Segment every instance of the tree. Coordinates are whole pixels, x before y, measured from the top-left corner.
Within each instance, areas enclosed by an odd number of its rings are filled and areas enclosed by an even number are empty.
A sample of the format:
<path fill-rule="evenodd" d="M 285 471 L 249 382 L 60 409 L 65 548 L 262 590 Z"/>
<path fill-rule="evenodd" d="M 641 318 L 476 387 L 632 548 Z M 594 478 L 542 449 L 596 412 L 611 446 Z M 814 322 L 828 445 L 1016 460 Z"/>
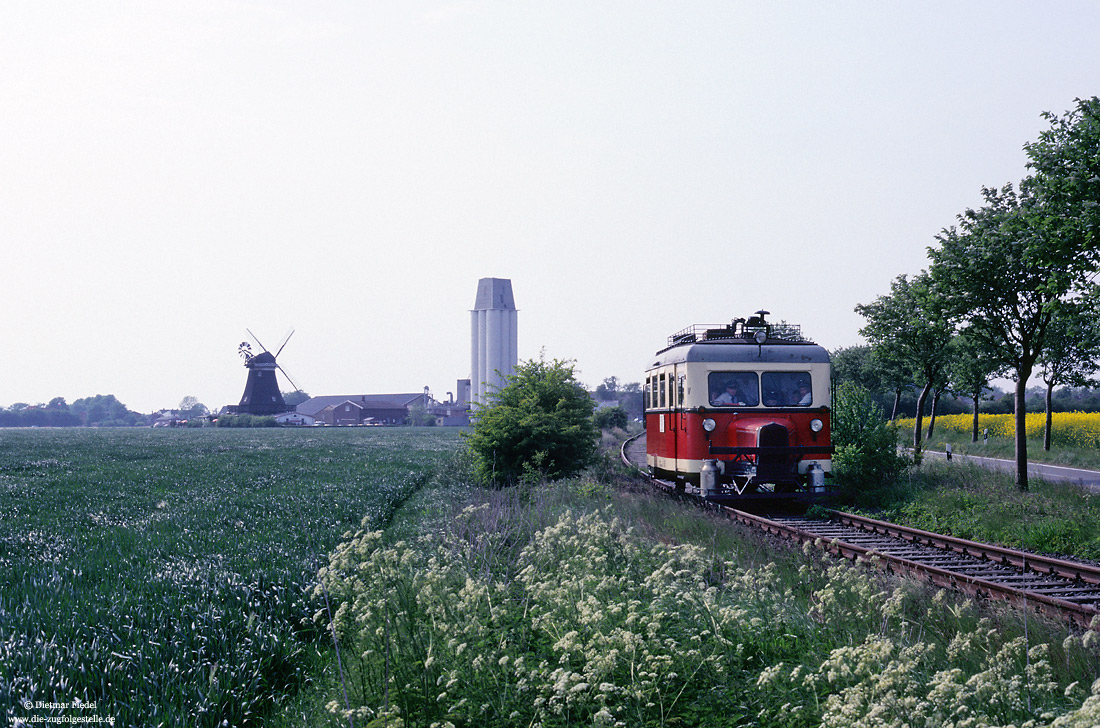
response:
<path fill-rule="evenodd" d="M 990 379 L 1001 374 L 999 364 L 991 358 L 989 353 L 965 331 L 954 340 L 955 353 L 949 365 L 949 377 L 954 389 L 959 393 L 970 397 L 973 402 L 972 442 L 978 441 L 980 404 Z"/>
<path fill-rule="evenodd" d="M 420 403 L 417 403 L 409 407 L 408 413 L 405 424 L 411 426 L 423 427 L 424 426 L 435 426 L 437 422 L 435 415 L 430 412 L 426 406 Z"/>
<path fill-rule="evenodd" d="M 859 331 L 879 354 L 881 361 L 891 362 L 900 370 L 909 370 L 922 388 L 918 398 L 913 437 L 914 458 L 919 460 L 922 442 L 923 411 L 929 392 L 943 379 L 949 359 L 949 345 L 955 330 L 938 287 L 929 272 L 923 271 L 911 280 L 905 275 L 898 276 L 891 284 L 891 293 L 879 297 L 870 304 L 856 306 L 855 310 L 866 318 L 869 323 Z"/>
<path fill-rule="evenodd" d="M 616 428 L 625 430 L 628 425 L 628 417 L 626 412 L 621 406 L 614 406 L 612 407 L 605 407 L 596 411 L 594 415 L 595 426 L 601 430 L 608 430 Z"/>
<path fill-rule="evenodd" d="M 81 417 L 85 425 L 116 426 L 131 426 L 135 424 L 141 419 L 141 415 L 127 409 L 124 404 L 117 400 L 115 396 L 109 394 L 83 398 L 75 400 L 70 406 L 70 411 Z"/>
<path fill-rule="evenodd" d="M 872 363 L 878 371 L 884 387 L 894 395 L 889 417 L 890 421 L 895 421 L 898 416 L 901 399 L 903 391 L 913 387 L 913 375 L 911 369 L 896 351 L 891 351 L 883 347 L 872 350 Z"/>
<path fill-rule="evenodd" d="M 604 379 L 603 383 L 597 386 L 596 391 L 597 399 L 603 401 L 616 400 L 619 389 L 618 381 L 617 377 L 614 376 Z"/>
<path fill-rule="evenodd" d="M 1058 273 L 1079 280 L 1092 277 L 1100 263 L 1100 153 L 1100 99 L 1095 96 L 1085 100 L 1076 99 L 1076 106 L 1061 117 L 1046 111 L 1043 116 L 1050 124 L 1050 128 L 1041 133 L 1037 142 L 1024 144 L 1029 159 L 1028 166 L 1034 173 L 1024 182 L 1037 203 L 1034 207 L 1039 226 L 1047 232 L 1034 251 L 1038 258 L 1047 260 L 1048 264 L 1062 266 Z"/>
<path fill-rule="evenodd" d="M 598 434 L 592 418 L 594 404 L 583 387 L 575 378 L 573 363 L 557 360 L 547 361 L 542 357 L 519 364 L 502 389 L 490 394 L 488 404 L 474 410 L 472 431 L 468 437 L 468 444 L 474 456 L 476 472 L 482 482 L 498 485 L 515 483 L 522 478 L 535 474 L 554 479 L 568 476 L 580 471 L 595 460 Z"/>
<path fill-rule="evenodd" d="M 208 408 L 193 395 L 188 395 L 183 398 L 179 405 L 179 413 L 181 418 L 192 418 L 205 416 L 209 412 Z"/>
<path fill-rule="evenodd" d="M 285 405 L 290 408 L 293 408 L 300 404 L 309 400 L 311 396 L 303 390 L 298 390 L 291 392 L 282 392 Z"/>
<path fill-rule="evenodd" d="M 628 419 L 635 418 L 641 418 L 643 415 L 643 404 L 642 385 L 638 382 L 632 382 L 620 385 L 617 398 L 619 405 L 626 413 Z"/>
<path fill-rule="evenodd" d="M 1042 376 L 1046 386 L 1044 403 L 1045 407 L 1044 450 L 1049 451 L 1051 446 L 1052 410 L 1052 393 L 1055 386 L 1064 385 L 1084 387 L 1093 383 L 1088 379 L 1100 366 L 1100 289 L 1094 286 L 1092 290 L 1077 300 L 1060 303 L 1056 308 L 1046 335 L 1044 350 L 1041 356 Z"/>
<path fill-rule="evenodd" d="M 1033 210 L 1038 202 L 1026 192 L 1016 193 L 1009 184 L 999 190 L 983 188 L 986 205 L 977 210 L 969 209 L 958 217 L 958 226 L 946 229 L 937 238 L 940 247 L 929 249 L 932 274 L 964 332 L 998 366 L 1013 371 L 1016 380 L 1015 407 L 1016 485 L 1027 491 L 1026 385 L 1043 349 L 1045 336 L 1058 302 L 1071 291 L 1073 280 L 1064 273 L 1071 266 L 1067 259 L 1056 265 L 1059 245 L 1051 243 L 1051 231 L 1044 227 L 1043 216 Z"/>
<path fill-rule="evenodd" d="M 872 358 L 872 348 L 867 345 L 860 345 L 840 348 L 830 353 L 831 366 L 833 382 L 838 385 L 842 382 L 849 382 L 870 392 L 876 392 L 883 389 L 879 371 Z"/>
<path fill-rule="evenodd" d="M 936 377 L 931 384 L 931 393 L 932 397 L 929 418 L 929 422 L 926 439 L 931 440 L 933 436 L 940 396 L 946 392 L 950 393 L 949 367 L 952 360 L 953 347 L 950 346 L 951 342 L 949 342 L 949 349 L 946 358 L 946 364 L 937 372 Z"/>

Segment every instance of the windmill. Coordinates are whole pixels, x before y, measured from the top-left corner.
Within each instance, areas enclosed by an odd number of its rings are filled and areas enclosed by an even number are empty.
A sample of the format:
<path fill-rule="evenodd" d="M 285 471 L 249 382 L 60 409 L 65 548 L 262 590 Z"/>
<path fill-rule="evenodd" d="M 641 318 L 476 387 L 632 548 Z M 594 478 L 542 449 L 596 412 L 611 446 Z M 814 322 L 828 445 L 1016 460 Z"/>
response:
<path fill-rule="evenodd" d="M 280 370 L 295 391 L 300 391 L 286 372 L 277 362 L 277 358 L 295 331 L 291 330 L 275 354 L 271 354 L 251 331 L 245 329 L 263 351 L 258 354 L 253 354 L 250 344 L 246 341 L 239 345 L 238 352 L 244 360 L 244 366 L 249 369 L 245 390 L 238 407 L 238 412 L 243 414 L 264 415 L 278 414 L 288 410 L 277 382 L 276 370 Z"/>

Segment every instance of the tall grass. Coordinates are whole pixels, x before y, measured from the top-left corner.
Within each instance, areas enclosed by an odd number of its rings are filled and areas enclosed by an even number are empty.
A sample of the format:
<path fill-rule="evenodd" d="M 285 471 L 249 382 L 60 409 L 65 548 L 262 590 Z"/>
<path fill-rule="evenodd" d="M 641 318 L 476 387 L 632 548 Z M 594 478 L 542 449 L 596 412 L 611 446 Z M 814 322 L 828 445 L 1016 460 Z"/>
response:
<path fill-rule="evenodd" d="M 281 709 L 309 679 L 326 637 L 310 618 L 317 605 L 309 594 L 317 569 L 342 533 L 366 523 L 383 526 L 399 506 L 457 446 L 457 434 L 446 430 L 370 430 L 2 430 L 0 436 L 0 702 L 5 718 L 88 717 L 91 711 L 61 708 L 25 710 L 23 703 L 96 703 L 96 713 L 123 726 L 182 726 L 257 725 Z"/>
<path fill-rule="evenodd" d="M 466 489 L 467 502 L 450 505 L 436 494 L 416 522 L 405 521 L 398 533 L 361 529 L 337 547 L 321 574 L 338 606 L 334 627 L 355 658 L 347 665 L 350 708 L 334 693 L 329 712 L 358 725 L 449 726 L 893 726 L 1088 725 L 1100 718 L 1099 635 L 1069 636 L 1058 627 L 1007 609 L 982 613 L 971 603 L 913 582 L 899 581 L 822 556 L 810 546 L 803 552 L 773 545 L 697 510 L 628 487 L 618 488 L 588 479 L 492 493 Z"/>

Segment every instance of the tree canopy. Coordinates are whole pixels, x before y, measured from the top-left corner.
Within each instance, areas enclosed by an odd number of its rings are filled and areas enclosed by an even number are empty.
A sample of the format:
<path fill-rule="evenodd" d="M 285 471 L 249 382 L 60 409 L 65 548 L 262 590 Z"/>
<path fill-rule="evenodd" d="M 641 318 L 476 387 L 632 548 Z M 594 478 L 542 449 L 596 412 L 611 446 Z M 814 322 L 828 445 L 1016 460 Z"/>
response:
<path fill-rule="evenodd" d="M 1040 201 L 1026 192 L 1018 193 L 1008 184 L 999 190 L 984 188 L 985 206 L 958 216 L 958 226 L 946 229 L 938 237 L 939 247 L 929 248 L 933 275 L 940 284 L 950 310 L 972 341 L 983 349 L 997 366 L 1013 371 L 1016 382 L 1016 485 L 1027 490 L 1026 387 L 1042 352 L 1048 330 L 1058 304 L 1073 288 L 1073 278 L 1066 274 L 1068 262 L 1052 263 L 1060 258 L 1060 243 L 1043 224 L 1043 216 L 1034 211 Z"/>
<path fill-rule="evenodd" d="M 892 282 L 890 294 L 881 296 L 869 304 L 856 306 L 856 311 L 865 317 L 868 323 L 860 332 L 880 354 L 881 358 L 892 363 L 901 370 L 908 370 L 914 379 L 922 388 L 918 399 L 913 438 L 913 447 L 919 458 L 924 404 L 930 391 L 945 384 L 951 340 L 954 332 L 954 327 L 936 282 L 928 272 L 922 272 L 910 280 L 906 275 L 899 276 Z"/>
<path fill-rule="evenodd" d="M 1050 124 L 1050 128 L 1040 133 L 1038 140 L 1024 145 L 1033 174 L 1024 181 L 1029 193 L 1036 201 L 1033 211 L 1038 220 L 1036 224 L 1047 232 L 1041 249 L 1036 251 L 1037 255 L 1052 265 L 1063 264 L 1062 274 L 1079 280 L 1092 278 L 1100 264 L 1100 98 L 1094 96 L 1088 99 L 1076 99 L 1076 106 L 1061 116 L 1046 111 L 1043 116 Z"/>

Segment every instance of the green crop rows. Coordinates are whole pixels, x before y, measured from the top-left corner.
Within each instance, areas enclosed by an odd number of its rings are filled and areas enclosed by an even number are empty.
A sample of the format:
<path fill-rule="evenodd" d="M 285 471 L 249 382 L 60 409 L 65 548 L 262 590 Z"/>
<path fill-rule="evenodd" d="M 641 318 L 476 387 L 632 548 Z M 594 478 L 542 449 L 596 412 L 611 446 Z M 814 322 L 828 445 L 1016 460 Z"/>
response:
<path fill-rule="evenodd" d="M 254 725 L 304 685 L 310 657 L 325 637 L 309 618 L 318 604 L 308 595 L 320 565 L 345 532 L 366 523 L 380 528 L 396 507 L 450 457 L 460 442 L 455 431 L 369 428 L 343 430 L 0 430 L 0 705 L 7 719 L 58 716 L 114 718 L 116 725 Z M 68 708 L 34 707 L 41 703 L 69 704 Z M 94 710 L 70 705 L 77 701 L 95 705 Z"/>

